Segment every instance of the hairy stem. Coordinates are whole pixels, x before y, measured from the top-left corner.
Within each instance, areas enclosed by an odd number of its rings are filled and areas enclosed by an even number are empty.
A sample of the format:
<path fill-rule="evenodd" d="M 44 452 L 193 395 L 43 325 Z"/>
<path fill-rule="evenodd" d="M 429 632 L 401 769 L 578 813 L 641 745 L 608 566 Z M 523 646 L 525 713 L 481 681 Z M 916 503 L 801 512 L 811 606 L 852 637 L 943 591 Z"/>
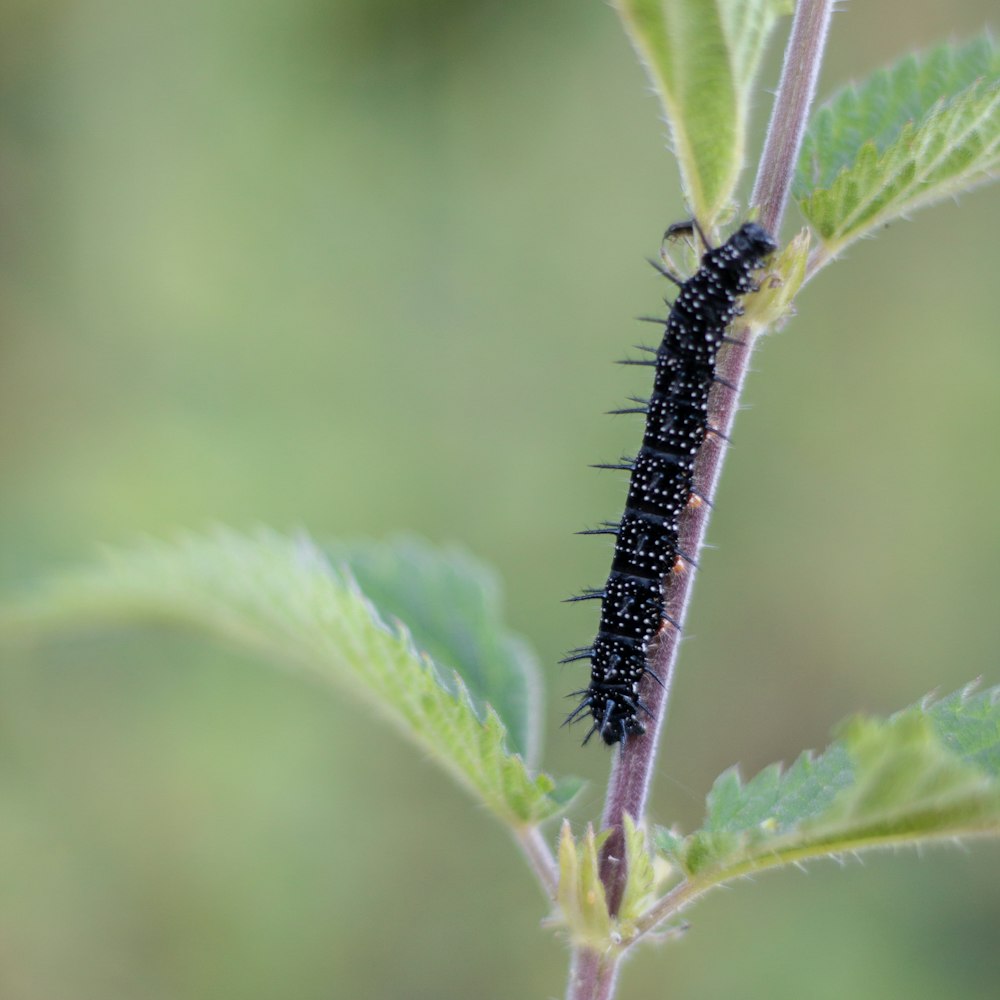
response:
<path fill-rule="evenodd" d="M 831 17 L 834 0 L 799 0 L 783 65 L 780 83 L 768 128 L 764 149 L 750 204 L 760 207 L 760 223 L 771 233 L 777 233 L 780 227 L 814 96 Z"/>
<path fill-rule="evenodd" d="M 643 736 L 630 739 L 617 756 L 613 766 L 602 827 L 613 830 L 601 853 L 601 872 L 610 911 L 617 914 L 627 876 L 625 861 L 623 819 L 625 812 L 637 819 L 643 815 L 681 636 L 680 631 L 668 625 L 660 634 L 650 656 L 650 668 L 663 680 L 663 687 L 648 677 L 641 695 L 654 717 Z M 694 471 L 694 491 L 704 500 L 688 508 L 680 521 L 679 548 L 685 552 L 698 553 L 702 546 L 710 517 L 711 505 L 721 471 L 728 437 L 734 422 L 743 381 L 746 376 L 751 349 L 746 328 L 733 327 L 734 343 L 718 358 L 717 373 L 729 386 L 720 381 L 714 388 L 709 401 L 709 423 L 722 433 L 709 435 L 699 452 Z M 692 591 L 695 572 L 690 566 L 681 573 L 675 573 L 664 587 L 666 613 L 676 621 L 684 623 Z"/>
<path fill-rule="evenodd" d="M 773 234 L 779 230 L 814 93 L 834 0 L 798 0 L 779 87 L 751 203 L 760 209 L 759 222 Z M 650 677 L 645 678 L 640 695 L 652 714 L 646 733 L 623 743 L 612 767 L 602 826 L 612 831 L 601 852 L 601 876 L 611 914 L 618 914 L 627 878 L 624 843 L 623 818 L 626 813 L 640 821 L 643 816 L 679 645 L 680 631 L 667 624 L 650 651 L 650 669 L 662 680 L 662 686 Z M 707 529 L 711 507 L 726 451 L 726 440 L 732 428 L 751 355 L 751 330 L 736 323 L 732 334 L 737 341 L 720 353 L 716 371 L 720 379 L 709 399 L 709 424 L 723 433 L 710 435 L 698 454 L 694 471 L 694 491 L 702 500 L 689 506 L 681 519 L 678 548 L 698 558 Z M 567 1000 L 609 1000 L 613 992 L 620 952 L 601 956 L 585 949 L 575 952 Z M 696 571 L 689 566 L 666 581 L 664 588 L 666 614 L 684 625 Z M 683 895 L 682 885 L 673 892 Z"/>
<path fill-rule="evenodd" d="M 575 950 L 572 960 L 566 1000 L 612 1000 L 615 991 L 620 960 L 619 955 L 603 954 L 585 948 Z"/>

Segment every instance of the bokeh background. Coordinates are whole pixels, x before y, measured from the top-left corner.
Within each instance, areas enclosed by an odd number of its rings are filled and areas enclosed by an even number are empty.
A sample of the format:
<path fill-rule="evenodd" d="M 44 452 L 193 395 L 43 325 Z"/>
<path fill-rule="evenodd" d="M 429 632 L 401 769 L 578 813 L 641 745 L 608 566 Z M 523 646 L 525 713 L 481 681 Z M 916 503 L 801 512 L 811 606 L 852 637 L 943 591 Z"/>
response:
<path fill-rule="evenodd" d="M 572 814 L 577 822 L 598 816 L 609 756 L 557 726 L 585 668 L 554 665 L 564 650 L 589 638 L 595 616 L 558 600 L 607 573 L 607 547 L 571 532 L 621 510 L 623 479 L 586 468 L 635 447 L 636 425 L 601 415 L 644 381 L 609 363 L 645 333 L 630 317 L 655 310 L 664 288 L 644 263 L 667 223 L 685 215 L 653 100 L 611 9 L 597 0 L 173 0 L 4 0 L 0 5 L 0 583 L 7 595 L 112 543 L 220 522 L 351 538 L 409 532 L 464 545 L 502 573 L 511 623 L 537 646 L 549 687 L 546 766 L 593 780 Z M 547 909 L 506 835 L 419 755 L 348 700 L 195 637 L 150 631 L 64 639 L 5 656 L 0 678 L 0 999 L 551 998 L 563 992 L 565 949 L 538 925 Z M 762 346 L 726 471 L 675 693 L 652 816 L 693 829 L 712 778 L 735 761 L 747 772 L 826 743 L 831 726 L 856 709 L 887 712 L 979 676 L 997 684 L 1000 469 L 996 279 L 1000 202 L 994 189 L 922 213 L 855 248 L 802 294 L 797 318 Z M 1000 849 L 976 844 L 775 874 L 704 901 L 683 944 L 639 954 L 625 972 L 622 997 L 995 998 L 999 971 Z M 836 18 L 821 90 L 866 74 L 909 48 L 978 31 L 993 5 L 972 0 L 936 5 L 887 0 L 850 6 Z M 779 56 L 776 42 L 757 107 L 758 145 Z"/>

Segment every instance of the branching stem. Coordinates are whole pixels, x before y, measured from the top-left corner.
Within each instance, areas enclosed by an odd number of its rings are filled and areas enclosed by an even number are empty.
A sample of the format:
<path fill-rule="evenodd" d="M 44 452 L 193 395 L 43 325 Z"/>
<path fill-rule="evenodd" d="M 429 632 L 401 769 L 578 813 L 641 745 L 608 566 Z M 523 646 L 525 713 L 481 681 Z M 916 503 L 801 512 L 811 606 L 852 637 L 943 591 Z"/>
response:
<path fill-rule="evenodd" d="M 760 209 L 759 222 L 773 234 L 779 230 L 790 190 L 791 182 L 814 94 L 834 0 L 798 0 L 780 82 L 751 203 Z M 653 716 L 644 735 L 629 739 L 614 757 L 602 825 L 612 831 L 601 852 L 601 876 L 611 914 L 617 915 L 627 878 L 622 817 L 627 813 L 638 820 L 643 817 L 680 640 L 680 630 L 666 626 L 651 652 L 650 667 L 662 681 L 662 686 L 647 677 L 640 695 Z M 736 389 L 717 384 L 709 400 L 709 424 L 724 433 L 710 435 L 699 452 L 694 471 L 695 494 L 710 500 L 714 495 L 738 405 L 751 354 L 750 331 L 736 327 L 735 340 L 719 356 L 717 373 Z M 609 1000 L 613 995 L 621 953 L 602 955 L 580 948 L 573 955 L 567 1000 Z M 711 510 L 710 502 L 689 507 L 681 519 L 678 548 L 698 556 L 704 539 Z M 665 587 L 666 614 L 681 624 L 685 621 L 695 573 L 689 567 L 672 578 Z M 672 892 L 682 897 L 684 883 Z"/>

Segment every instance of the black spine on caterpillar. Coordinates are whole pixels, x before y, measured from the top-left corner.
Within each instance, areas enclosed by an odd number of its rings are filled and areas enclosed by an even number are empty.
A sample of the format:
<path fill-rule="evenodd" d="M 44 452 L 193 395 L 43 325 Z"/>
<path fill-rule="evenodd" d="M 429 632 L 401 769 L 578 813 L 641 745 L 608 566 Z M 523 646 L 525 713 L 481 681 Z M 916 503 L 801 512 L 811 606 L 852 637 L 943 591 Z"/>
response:
<path fill-rule="evenodd" d="M 649 713 L 639 697 L 640 681 L 650 671 L 645 662 L 649 643 L 665 624 L 675 624 L 664 612 L 664 582 L 679 560 L 690 561 L 678 548 L 679 516 L 691 500 L 693 467 L 709 429 L 707 417 L 709 391 L 715 379 L 715 360 L 727 327 L 737 313 L 737 298 L 755 289 L 753 274 L 777 245 L 760 224 L 745 223 L 723 245 L 705 252 L 700 267 L 682 286 L 666 321 L 663 339 L 656 352 L 653 392 L 644 407 L 646 423 L 642 446 L 634 460 L 610 466 L 632 470 L 627 499 L 621 522 L 594 531 L 617 536 L 611 571 L 603 590 L 587 591 L 577 599 L 601 599 L 599 630 L 592 646 L 574 651 L 566 661 L 586 658 L 591 660 L 591 681 L 580 702 L 566 720 L 570 724 L 588 713 L 594 722 L 583 743 L 597 731 L 608 746 L 645 731 L 640 715 Z"/>

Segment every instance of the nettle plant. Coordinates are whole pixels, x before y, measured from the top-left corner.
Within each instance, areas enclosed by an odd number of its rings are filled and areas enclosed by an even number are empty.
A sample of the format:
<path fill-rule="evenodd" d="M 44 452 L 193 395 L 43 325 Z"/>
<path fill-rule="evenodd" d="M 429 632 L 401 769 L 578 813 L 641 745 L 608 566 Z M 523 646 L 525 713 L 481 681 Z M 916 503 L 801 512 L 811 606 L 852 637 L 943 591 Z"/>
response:
<path fill-rule="evenodd" d="M 762 870 L 867 849 L 1000 833 L 1000 687 L 925 701 L 887 719 L 855 718 L 822 754 L 804 753 L 787 770 L 775 765 L 744 782 L 733 768 L 714 782 L 702 828 L 688 835 L 646 823 L 646 800 L 697 557 L 755 337 L 787 316 L 797 292 L 847 246 L 896 218 L 994 179 L 1000 166 L 1000 54 L 989 36 L 907 57 L 861 84 L 847 87 L 808 119 L 833 0 L 801 0 L 794 14 L 782 74 L 749 207 L 738 214 L 733 197 L 745 164 L 748 109 L 767 39 L 793 5 L 787 0 L 619 0 L 616 8 L 660 98 L 693 223 L 673 228 L 670 252 L 685 254 L 688 274 L 655 357 L 656 379 L 643 447 L 667 438 L 688 409 L 699 410 L 688 458 L 670 460 L 685 473 L 669 482 L 684 500 L 668 518 L 655 506 L 649 522 L 668 553 L 645 578 L 656 580 L 651 623 L 631 634 L 628 608 L 603 592 L 601 635 L 631 636 L 631 666 L 587 648 L 597 679 L 583 695 L 582 712 L 614 750 L 605 811 L 600 822 L 575 833 L 564 819 L 555 846 L 542 830 L 574 797 L 581 783 L 537 770 L 540 675 L 532 653 L 503 627 L 493 575 L 465 555 L 409 541 L 387 545 L 321 545 L 305 537 L 219 532 L 119 552 L 100 567 L 56 579 L 6 614 L 8 623 L 36 630 L 153 618 L 199 627 L 360 695 L 447 771 L 511 831 L 553 908 L 553 921 L 572 944 L 569 1000 L 611 998 L 622 959 L 640 940 L 663 940 L 682 912 L 710 889 Z M 720 299 L 725 253 L 705 250 L 738 225 L 760 238 L 740 280 Z M 778 234 L 790 195 L 808 226 L 772 253 L 770 234 Z M 622 523 L 608 527 L 617 536 L 616 563 L 650 553 Z M 634 463 L 626 515 L 657 490 Z M 707 369 L 711 382 L 701 403 L 689 380 Z M 680 371 L 681 389 L 669 389 L 665 369 Z M 666 414 L 654 420 L 657 393 L 665 398 Z M 696 312 L 706 290 L 712 316 Z"/>

